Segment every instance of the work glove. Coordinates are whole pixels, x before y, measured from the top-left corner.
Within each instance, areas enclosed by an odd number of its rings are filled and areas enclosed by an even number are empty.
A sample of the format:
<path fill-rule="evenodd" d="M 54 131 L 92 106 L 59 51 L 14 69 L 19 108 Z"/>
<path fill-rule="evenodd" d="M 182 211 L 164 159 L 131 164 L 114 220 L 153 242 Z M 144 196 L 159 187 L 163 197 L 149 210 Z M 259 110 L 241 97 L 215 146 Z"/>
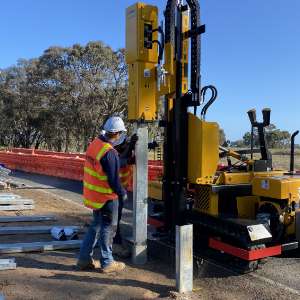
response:
<path fill-rule="evenodd" d="M 159 146 L 157 142 L 156 141 L 152 141 L 154 142 L 148 143 L 148 150 L 153 150 Z"/>
<path fill-rule="evenodd" d="M 130 151 L 134 150 L 135 148 L 135 146 L 138 140 L 138 138 L 137 134 L 133 134 L 131 137 L 129 144 Z"/>
<path fill-rule="evenodd" d="M 120 200 L 124 201 L 123 202 L 123 203 L 127 201 L 128 200 L 128 196 L 126 192 L 125 194 L 124 194 L 120 196 Z"/>

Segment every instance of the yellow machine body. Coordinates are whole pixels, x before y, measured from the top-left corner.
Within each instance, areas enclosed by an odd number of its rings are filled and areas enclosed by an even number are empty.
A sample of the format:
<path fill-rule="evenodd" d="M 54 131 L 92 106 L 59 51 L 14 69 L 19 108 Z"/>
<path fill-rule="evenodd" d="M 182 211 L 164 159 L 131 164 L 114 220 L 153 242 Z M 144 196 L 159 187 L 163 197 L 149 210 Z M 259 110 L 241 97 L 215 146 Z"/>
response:
<path fill-rule="evenodd" d="M 188 117 L 188 182 L 196 184 L 208 184 L 213 183 L 217 168 L 219 160 L 219 127 L 217 123 L 213 122 L 207 122 L 200 119 L 196 116 L 190 113 Z"/>
<path fill-rule="evenodd" d="M 281 176 L 285 173 L 282 171 L 274 171 L 270 172 L 222 172 L 220 173 L 217 182 L 217 184 L 226 184 L 224 185 L 233 184 L 248 184 L 252 183 L 253 178 L 257 176 L 264 177 Z"/>
<path fill-rule="evenodd" d="M 296 218 L 300 213 L 300 177 L 284 175 L 285 176 L 275 176 L 266 178 L 258 176 L 254 178 L 252 184 L 252 188 L 253 194 L 259 196 L 261 200 L 259 206 L 260 208 L 264 205 L 271 205 L 278 210 L 277 211 L 280 221 L 285 227 L 285 236 L 298 235 L 296 223 Z"/>
<path fill-rule="evenodd" d="M 157 106 L 156 93 L 156 71 L 155 67 L 152 63 L 136 62 L 128 66 L 129 72 L 129 81 L 130 85 L 128 95 L 128 116 L 129 120 L 138 120 L 142 119 L 146 121 L 153 121 L 156 117 Z"/>
<path fill-rule="evenodd" d="M 145 43 L 150 42 L 158 37 L 157 32 L 152 35 L 147 36 L 146 32 L 147 30 L 147 26 L 149 26 L 149 30 L 157 29 L 158 25 L 158 7 L 149 5 L 139 2 L 127 8 L 126 13 L 126 60 L 128 64 L 136 62 L 136 61 L 149 62 L 156 64 L 158 57 L 158 48 L 154 45 L 148 46 L 150 47 L 145 47 Z"/>
<path fill-rule="evenodd" d="M 129 70 L 129 77 L 128 112 L 128 120 L 139 120 L 152 121 L 156 119 L 157 115 L 157 85 L 156 66 L 158 59 L 158 46 L 152 42 L 158 39 L 158 33 L 152 31 L 158 27 L 158 8 L 154 6 L 143 4 L 145 3 L 137 3 L 126 9 L 126 60 Z"/>
<path fill-rule="evenodd" d="M 252 182 L 253 190 L 253 194 L 258 196 L 271 198 L 276 199 L 284 200 L 285 199 L 289 201 L 293 201 L 300 202 L 300 177 L 284 176 L 274 176 L 266 178 L 262 177 L 255 177 Z"/>
<path fill-rule="evenodd" d="M 259 214 L 266 215 L 271 211 L 276 217 L 278 224 L 275 226 L 283 226 L 284 230 L 282 234 L 284 238 L 295 237 L 300 241 L 299 227 L 300 215 L 300 177 L 282 175 L 284 173 L 277 171 L 269 172 L 249 172 L 248 178 L 245 173 L 235 173 L 232 180 L 223 182 L 222 184 L 198 184 L 193 186 L 194 198 L 194 204 L 193 209 L 211 215 L 220 216 L 224 213 L 220 207 L 228 206 L 233 209 L 228 213 L 236 218 L 245 219 L 250 219 L 255 220 Z M 213 186 L 223 186 L 225 191 L 227 186 L 233 187 L 232 191 L 222 195 L 214 191 Z M 247 195 L 235 196 L 240 187 L 245 185 L 252 186 Z M 224 173 L 221 175 L 224 179 L 234 173 Z M 234 215 L 236 209 L 237 215 Z"/>

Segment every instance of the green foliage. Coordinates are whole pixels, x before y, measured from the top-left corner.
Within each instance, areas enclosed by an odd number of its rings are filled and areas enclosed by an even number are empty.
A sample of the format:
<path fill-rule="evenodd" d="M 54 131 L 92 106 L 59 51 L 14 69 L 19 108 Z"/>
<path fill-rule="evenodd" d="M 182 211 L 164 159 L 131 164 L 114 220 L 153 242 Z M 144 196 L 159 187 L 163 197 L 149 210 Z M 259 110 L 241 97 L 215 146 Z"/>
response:
<path fill-rule="evenodd" d="M 81 151 L 86 149 L 88 142 L 96 136 L 103 121 L 111 114 L 116 114 L 126 117 L 127 113 L 127 69 L 124 57 L 124 50 L 114 51 L 109 47 L 100 42 L 91 42 L 84 46 L 76 44 L 69 48 L 51 47 L 44 52 L 42 56 L 37 59 L 26 61 L 21 61 L 15 66 L 1 71 L 0 76 L 0 143 L 5 146 L 24 147 L 38 147 L 42 145 L 47 148 L 59 151 L 68 151 L 72 145 L 73 150 Z"/>
<path fill-rule="evenodd" d="M 246 132 L 243 137 L 243 140 L 241 141 L 243 145 L 250 146 L 251 144 L 251 134 L 250 132 Z"/>

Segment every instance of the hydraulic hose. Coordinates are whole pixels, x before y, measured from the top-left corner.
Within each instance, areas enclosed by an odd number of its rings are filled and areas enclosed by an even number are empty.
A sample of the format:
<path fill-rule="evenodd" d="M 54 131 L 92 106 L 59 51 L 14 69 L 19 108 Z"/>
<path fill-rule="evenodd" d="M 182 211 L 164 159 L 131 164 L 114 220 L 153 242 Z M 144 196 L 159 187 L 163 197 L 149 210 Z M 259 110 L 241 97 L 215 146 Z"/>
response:
<path fill-rule="evenodd" d="M 216 87 L 212 86 L 214 85 L 208 85 L 210 86 L 206 86 L 201 90 L 201 94 L 202 96 L 203 102 L 205 101 L 205 97 L 208 90 L 210 90 L 212 94 L 210 99 L 207 103 L 203 108 L 201 112 L 201 119 L 204 120 L 205 120 L 207 111 L 210 106 L 214 103 L 217 98 L 218 94 Z"/>

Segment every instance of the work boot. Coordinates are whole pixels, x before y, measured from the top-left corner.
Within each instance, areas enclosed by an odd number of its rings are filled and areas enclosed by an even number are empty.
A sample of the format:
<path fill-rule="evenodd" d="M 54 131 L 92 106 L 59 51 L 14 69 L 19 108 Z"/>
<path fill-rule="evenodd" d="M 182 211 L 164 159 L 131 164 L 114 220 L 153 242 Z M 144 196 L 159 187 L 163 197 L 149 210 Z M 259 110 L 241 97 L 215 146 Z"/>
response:
<path fill-rule="evenodd" d="M 91 262 L 87 262 L 79 260 L 78 261 L 76 267 L 77 270 L 82 271 L 91 271 L 97 269 L 95 268 L 100 268 L 100 263 L 95 262 L 94 260 L 89 261 Z"/>
<path fill-rule="evenodd" d="M 103 268 L 102 269 L 102 273 L 118 273 L 124 270 L 125 268 L 125 264 L 123 262 L 113 261 L 112 263 L 107 266 Z"/>
<path fill-rule="evenodd" d="M 131 256 L 131 252 L 128 247 L 127 247 L 123 244 L 113 244 L 113 255 L 115 255 L 119 257 L 120 258 L 125 259 L 130 257 Z"/>

